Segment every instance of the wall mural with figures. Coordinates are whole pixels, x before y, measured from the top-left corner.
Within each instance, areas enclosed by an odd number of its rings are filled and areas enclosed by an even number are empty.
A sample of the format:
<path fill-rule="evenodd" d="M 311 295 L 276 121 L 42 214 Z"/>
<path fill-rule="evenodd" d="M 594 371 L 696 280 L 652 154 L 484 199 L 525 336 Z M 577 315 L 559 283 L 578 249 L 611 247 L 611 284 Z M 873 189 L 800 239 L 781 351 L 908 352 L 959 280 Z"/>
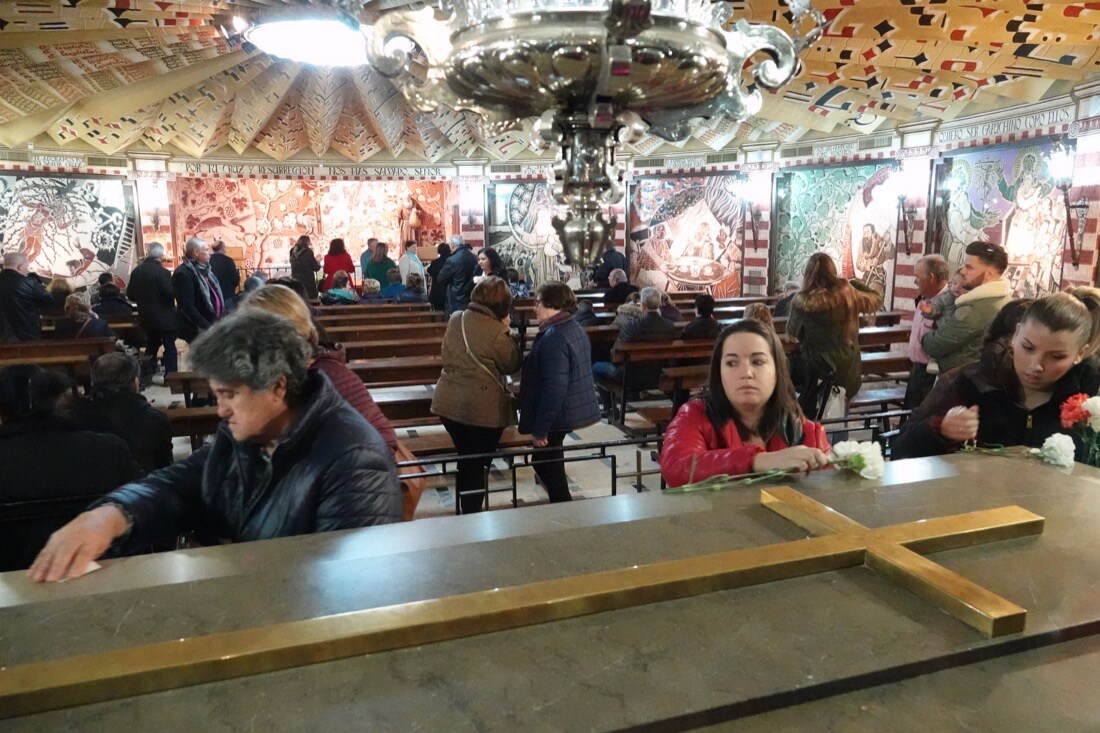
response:
<path fill-rule="evenodd" d="M 121 284 L 128 280 L 135 237 L 135 211 L 132 192 L 122 178 L 84 178 L 17 176 L 6 174 L 0 176 L 0 252 L 21 251 L 31 260 L 31 270 L 49 279 L 66 278 L 76 287 L 91 285 L 102 273 L 111 272 Z"/>
<path fill-rule="evenodd" d="M 418 237 L 422 256 L 434 254 L 434 246 L 449 237 L 451 226 L 449 213 L 458 196 L 454 184 L 432 181 L 386 181 L 320 182 L 313 180 L 267 180 L 181 177 L 170 183 L 177 234 L 181 241 L 196 234 L 210 241 L 218 239 L 244 250 L 246 270 L 268 269 L 287 265 L 289 249 L 301 234 L 310 235 L 318 258 L 326 252 L 329 239 L 342 237 L 356 262 L 370 237 L 376 237 L 390 245 L 390 256 L 396 260 L 401 255 L 403 238 Z"/>
<path fill-rule="evenodd" d="M 640 285 L 651 285 L 666 291 L 706 290 L 718 298 L 742 295 L 742 263 L 744 252 L 744 202 L 736 192 L 741 179 L 730 174 L 704 177 L 639 178 L 632 185 L 630 228 L 628 239 L 628 257 L 631 280 Z"/>
<path fill-rule="evenodd" d="M 772 292 L 777 291 L 789 280 L 801 281 L 805 265 L 810 255 L 819 251 L 827 252 L 835 261 L 842 276 L 848 278 L 856 277 L 883 294 L 887 307 L 892 304 L 896 250 L 897 194 L 898 180 L 890 166 L 865 165 L 798 170 L 778 175 L 774 222 L 777 230 L 769 251 L 769 281 Z"/>
<path fill-rule="evenodd" d="M 497 183 L 491 186 L 489 199 L 490 207 L 485 243 L 499 252 L 507 266 L 514 267 L 532 288 L 544 282 L 568 280 L 573 273 L 572 267 L 565 262 L 563 247 L 551 223 L 556 206 L 545 182 L 526 182 L 522 183 Z"/>
<path fill-rule="evenodd" d="M 991 149 L 950 157 L 950 171 L 936 197 L 941 203 L 940 249 L 953 272 L 965 259 L 965 246 L 972 241 L 987 241 L 1002 245 L 1008 254 L 1009 267 L 1004 276 L 1012 283 L 1016 297 L 1037 297 L 1059 290 L 1062 273 L 1062 251 L 1066 234 L 1066 213 L 1061 192 L 1055 188 L 1046 164 L 1050 143 L 1013 148 Z"/>

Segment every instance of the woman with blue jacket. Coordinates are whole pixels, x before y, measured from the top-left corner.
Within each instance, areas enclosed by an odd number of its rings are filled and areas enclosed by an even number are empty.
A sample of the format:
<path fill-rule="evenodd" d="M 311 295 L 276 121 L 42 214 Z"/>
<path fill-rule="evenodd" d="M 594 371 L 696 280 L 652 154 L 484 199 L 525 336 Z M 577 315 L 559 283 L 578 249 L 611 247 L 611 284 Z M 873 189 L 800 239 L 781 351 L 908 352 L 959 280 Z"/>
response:
<path fill-rule="evenodd" d="M 522 433 L 531 434 L 534 447 L 561 447 L 566 433 L 599 422 L 600 409 L 591 368 L 591 347 L 587 332 L 572 318 L 578 302 L 571 289 L 562 282 L 548 282 L 539 286 L 536 292 L 535 314 L 539 324 L 538 333 L 524 362 L 521 380 L 521 412 L 519 428 Z M 532 462 L 535 471 L 552 502 L 571 501 L 561 450 L 536 453 Z"/>

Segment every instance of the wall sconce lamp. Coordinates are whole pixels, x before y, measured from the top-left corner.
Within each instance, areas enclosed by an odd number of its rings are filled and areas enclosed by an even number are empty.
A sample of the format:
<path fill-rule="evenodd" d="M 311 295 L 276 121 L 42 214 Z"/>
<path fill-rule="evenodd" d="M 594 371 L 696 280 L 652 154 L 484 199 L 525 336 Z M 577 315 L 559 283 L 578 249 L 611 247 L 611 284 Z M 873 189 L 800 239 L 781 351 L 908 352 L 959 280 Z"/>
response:
<path fill-rule="evenodd" d="M 1066 229 L 1071 257 L 1071 264 L 1075 267 L 1079 266 L 1081 251 L 1080 231 L 1076 239 L 1073 224 L 1073 216 L 1076 205 L 1071 205 L 1069 199 L 1069 191 L 1073 183 L 1073 177 L 1075 152 L 1074 148 L 1066 144 L 1061 135 L 1052 135 L 1053 142 L 1048 161 L 1048 169 L 1055 186 L 1062 192 L 1066 213 Z M 1087 211 L 1087 202 L 1084 207 Z"/>
<path fill-rule="evenodd" d="M 1082 198 L 1068 207 L 1076 217 L 1076 238 L 1074 238 L 1072 221 L 1067 220 L 1067 229 L 1069 232 L 1071 263 L 1075 268 L 1079 266 L 1083 245 L 1084 232 L 1089 204 L 1086 199 Z"/>
<path fill-rule="evenodd" d="M 746 224 L 751 225 L 753 250 L 759 249 L 759 227 L 761 219 L 761 213 L 758 206 L 754 205 L 750 179 L 747 175 L 741 174 L 732 187 L 743 203 L 743 229 L 742 233 L 744 238 Z"/>
<path fill-rule="evenodd" d="M 912 255 L 911 246 L 915 227 L 916 207 L 911 204 L 906 205 L 906 195 L 903 193 L 898 193 L 898 218 L 896 226 L 896 234 L 899 239 L 902 235 L 903 231 L 905 236 L 904 241 L 904 251 L 907 256 Z M 900 243 L 896 243 L 898 249 L 900 249 Z"/>

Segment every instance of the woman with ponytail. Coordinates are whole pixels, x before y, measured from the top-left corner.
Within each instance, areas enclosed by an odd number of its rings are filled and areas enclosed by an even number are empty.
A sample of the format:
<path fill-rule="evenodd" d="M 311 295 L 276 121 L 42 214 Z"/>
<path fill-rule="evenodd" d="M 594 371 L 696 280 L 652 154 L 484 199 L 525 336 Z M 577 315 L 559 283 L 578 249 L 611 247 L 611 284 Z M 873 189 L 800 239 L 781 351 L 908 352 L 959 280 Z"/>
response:
<path fill-rule="evenodd" d="M 975 440 L 981 445 L 1025 446 L 1038 447 L 1054 433 L 1065 432 L 1060 417 L 1062 403 L 1073 394 L 1095 395 L 1100 387 L 1100 371 L 1093 356 L 1100 344 L 1100 289 L 1082 287 L 1040 298 L 1024 309 L 1007 304 L 992 325 L 982 350 L 981 361 L 955 369 L 940 378 L 931 394 L 902 429 L 892 448 L 893 459 L 946 454 L 958 449 L 966 442 Z M 1083 447 L 1074 433 L 1078 460 L 1083 456 Z M 1011 319 L 1018 317 L 1018 323 L 1012 328 Z M 1006 335 L 998 339 L 997 329 Z"/>

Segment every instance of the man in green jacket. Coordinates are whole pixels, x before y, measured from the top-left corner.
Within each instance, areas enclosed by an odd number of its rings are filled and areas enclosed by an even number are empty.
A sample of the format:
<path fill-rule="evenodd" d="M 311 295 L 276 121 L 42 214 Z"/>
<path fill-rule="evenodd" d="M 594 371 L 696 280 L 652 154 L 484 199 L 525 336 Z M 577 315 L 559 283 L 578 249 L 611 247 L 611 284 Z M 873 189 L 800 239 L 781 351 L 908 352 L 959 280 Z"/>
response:
<path fill-rule="evenodd" d="M 928 356 L 938 361 L 941 372 L 979 360 L 980 351 L 986 330 L 1000 309 L 1012 299 L 1012 287 L 1002 276 L 1008 265 L 1006 250 L 996 244 L 974 241 L 967 246 L 965 259 L 960 271 L 964 278 L 967 292 L 957 298 L 953 312 L 945 314 L 937 323 L 936 329 L 922 336 L 921 346 Z"/>

